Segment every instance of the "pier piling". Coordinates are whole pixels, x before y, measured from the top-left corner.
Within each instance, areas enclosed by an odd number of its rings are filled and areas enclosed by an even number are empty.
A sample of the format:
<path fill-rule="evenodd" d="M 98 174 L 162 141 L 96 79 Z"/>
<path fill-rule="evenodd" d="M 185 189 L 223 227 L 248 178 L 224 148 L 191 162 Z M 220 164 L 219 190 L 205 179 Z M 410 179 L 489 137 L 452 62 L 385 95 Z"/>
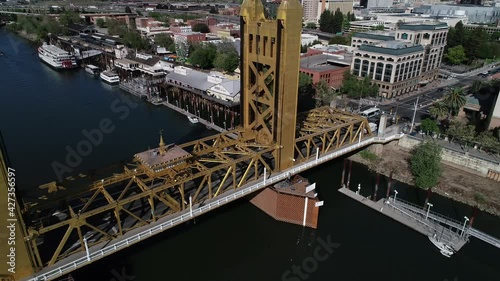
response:
<path fill-rule="evenodd" d="M 352 169 L 352 160 L 349 160 L 349 168 L 347 182 L 347 189 L 350 189 L 350 181 Z"/>
<path fill-rule="evenodd" d="M 372 200 L 375 201 L 377 200 L 377 195 L 379 183 L 380 178 L 380 174 L 377 173 L 375 186 L 374 191 L 372 196 Z"/>
<path fill-rule="evenodd" d="M 345 181 L 345 173 L 347 165 L 348 160 L 346 159 L 344 159 L 344 163 L 343 168 L 341 179 L 341 187 L 344 187 Z"/>
<path fill-rule="evenodd" d="M 391 191 L 391 187 L 393 174 L 392 170 L 389 177 L 388 186 L 387 184 L 387 189 L 386 198 L 389 198 L 390 196 Z"/>

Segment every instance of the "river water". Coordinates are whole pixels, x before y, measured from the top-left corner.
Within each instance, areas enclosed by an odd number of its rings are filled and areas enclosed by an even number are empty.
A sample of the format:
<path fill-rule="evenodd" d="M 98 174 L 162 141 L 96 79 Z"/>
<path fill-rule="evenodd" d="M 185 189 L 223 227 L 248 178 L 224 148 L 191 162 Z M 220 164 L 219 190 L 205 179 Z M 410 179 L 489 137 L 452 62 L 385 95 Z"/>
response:
<path fill-rule="evenodd" d="M 315 168 L 303 174 L 316 184 L 319 196 L 325 203 L 320 209 L 319 227 L 315 230 L 275 221 L 246 201 L 240 200 L 132 247 L 77 271 L 72 275 L 76 281 L 107 281 L 134 280 L 138 281 L 193 280 L 261 280 L 265 281 L 298 280 L 346 281 L 350 280 L 419 281 L 469 280 L 500 281 L 500 250 L 473 239 L 451 258 L 444 258 L 426 237 L 338 193 L 344 160 L 340 159 Z M 166 143 L 180 143 L 215 133 L 198 124 L 191 124 L 184 116 L 164 107 L 156 107 L 109 86 L 81 70 L 69 72 L 56 72 L 39 61 L 34 46 L 0 29 L 0 51 L 5 52 L 0 58 L 0 127 L 12 162 L 18 173 L 18 190 L 28 198 L 38 190 L 37 186 L 56 179 L 58 175 L 52 167 L 58 163 L 73 171 L 59 172 L 62 177 L 84 173 L 91 169 L 129 160 L 133 154 L 158 145 L 158 131 L 162 128 Z M 82 140 L 87 140 L 86 133 L 98 128 L 105 118 L 113 130 L 102 137 L 80 161 L 67 161 L 68 151 L 77 151 Z M 434 194 L 431 200 L 434 210 L 459 220 L 473 212 L 471 208 Z M 362 195 L 370 195 L 376 176 L 361 165 L 353 164 L 352 186 L 362 185 Z M 474 227 L 500 238 L 500 220 L 487 214 L 480 213 L 474 223 Z M 424 202 L 426 193 L 397 182 L 393 185 L 399 192 L 398 197 L 420 204 Z M 382 194 L 386 186 L 386 179 L 382 178 L 380 185 Z"/>

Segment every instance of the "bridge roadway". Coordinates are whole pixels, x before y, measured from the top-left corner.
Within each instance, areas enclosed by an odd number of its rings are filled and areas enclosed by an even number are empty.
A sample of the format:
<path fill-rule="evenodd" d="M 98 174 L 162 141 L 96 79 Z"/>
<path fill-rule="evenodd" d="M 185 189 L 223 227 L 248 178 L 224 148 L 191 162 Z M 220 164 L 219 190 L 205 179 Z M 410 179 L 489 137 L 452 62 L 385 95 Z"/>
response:
<path fill-rule="evenodd" d="M 494 246 L 500 249 L 500 240 L 494 237 L 480 231 L 471 227 L 467 227 L 465 232 L 469 235 Z M 428 217 L 430 219 L 446 225 L 453 228 L 457 229 L 461 231 L 463 227 L 463 223 L 443 216 L 435 212 L 430 211 Z M 421 215 L 426 216 L 427 211 L 422 208 L 422 207 L 400 199 L 396 199 L 396 203 L 392 203 L 407 210 Z"/>
<path fill-rule="evenodd" d="M 246 184 L 239 188 L 228 191 L 214 198 L 192 206 L 183 211 L 161 218 L 157 222 L 143 226 L 125 233 L 124 235 L 110 241 L 104 241 L 89 248 L 89 255 L 82 251 L 67 257 L 57 262 L 53 265 L 44 268 L 35 274 L 21 281 L 29 281 L 52 280 L 63 276 L 73 271 L 128 247 L 178 225 L 226 204 L 246 196 L 256 191 L 288 178 L 289 176 L 294 175 L 326 162 L 369 145 L 377 143 L 385 143 L 402 138 L 405 135 L 394 130 L 388 130 L 385 135 L 360 139 L 358 143 L 343 147 L 325 154 L 320 157 L 306 161 L 286 170 Z"/>

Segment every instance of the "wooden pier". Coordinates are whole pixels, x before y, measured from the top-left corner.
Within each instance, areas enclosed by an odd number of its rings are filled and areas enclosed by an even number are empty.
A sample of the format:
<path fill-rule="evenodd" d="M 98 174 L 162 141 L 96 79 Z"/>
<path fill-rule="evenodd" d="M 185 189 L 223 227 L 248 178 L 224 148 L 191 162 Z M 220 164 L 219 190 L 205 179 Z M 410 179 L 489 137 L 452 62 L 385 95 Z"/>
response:
<path fill-rule="evenodd" d="M 343 187 L 338 191 L 357 201 L 401 223 L 428 237 L 436 234 L 457 252 L 468 242 L 467 234 L 463 237 L 458 233 L 447 227 L 446 227 L 439 223 L 420 216 L 420 214 L 416 214 L 402 208 L 398 207 L 398 205 L 394 204 L 393 200 L 384 198 L 377 201 L 376 202 L 344 187 Z"/>

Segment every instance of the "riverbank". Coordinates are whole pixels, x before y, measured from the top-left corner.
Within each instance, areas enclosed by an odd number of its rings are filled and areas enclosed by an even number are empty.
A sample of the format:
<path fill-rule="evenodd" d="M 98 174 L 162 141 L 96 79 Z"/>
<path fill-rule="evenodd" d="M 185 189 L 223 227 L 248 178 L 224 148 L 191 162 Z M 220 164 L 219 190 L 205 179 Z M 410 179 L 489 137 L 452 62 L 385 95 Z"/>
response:
<path fill-rule="evenodd" d="M 500 217 L 500 192 L 497 191 L 500 187 L 500 182 L 489 179 L 469 169 L 445 162 L 444 161 L 442 166 L 443 170 L 442 175 L 438 184 L 432 191 L 436 193 L 451 199 L 477 208 L 486 212 Z M 378 173 L 388 176 L 393 172 L 393 179 L 403 182 L 407 184 L 414 185 L 413 176 L 410 169 L 408 161 L 411 155 L 408 151 L 401 148 L 394 144 L 385 145 L 382 155 L 373 160 L 363 158 L 359 153 L 350 157 L 351 160 L 365 165 L 370 169 Z"/>

